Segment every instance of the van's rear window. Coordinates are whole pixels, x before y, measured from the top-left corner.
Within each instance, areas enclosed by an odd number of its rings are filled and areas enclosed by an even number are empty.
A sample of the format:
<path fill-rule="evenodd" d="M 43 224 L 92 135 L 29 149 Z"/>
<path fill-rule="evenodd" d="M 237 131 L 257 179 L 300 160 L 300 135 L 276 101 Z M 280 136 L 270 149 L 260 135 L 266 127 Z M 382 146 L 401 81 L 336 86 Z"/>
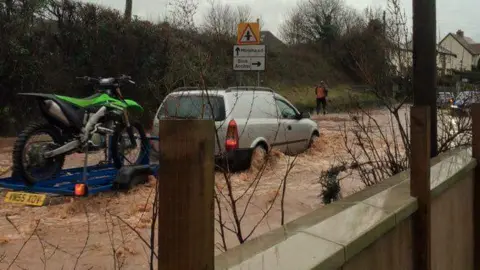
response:
<path fill-rule="evenodd" d="M 213 119 L 216 121 L 222 121 L 226 119 L 225 106 L 223 97 L 218 96 L 196 95 L 169 95 L 165 100 L 161 106 L 157 117 L 160 119 L 170 118 L 185 119 Z"/>

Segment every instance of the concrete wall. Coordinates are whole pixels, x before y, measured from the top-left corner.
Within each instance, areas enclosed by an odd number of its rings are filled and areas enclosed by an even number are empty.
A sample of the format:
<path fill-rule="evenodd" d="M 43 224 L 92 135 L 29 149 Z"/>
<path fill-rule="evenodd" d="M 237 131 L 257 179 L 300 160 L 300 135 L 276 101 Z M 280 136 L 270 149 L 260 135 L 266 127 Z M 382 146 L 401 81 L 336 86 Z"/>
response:
<path fill-rule="evenodd" d="M 432 201 L 432 237 L 431 241 L 432 249 L 432 269 L 439 270 L 462 269 L 473 269 L 473 191 L 473 172 L 469 171 L 463 175 L 460 180 Z"/>
<path fill-rule="evenodd" d="M 360 269 L 377 270 L 381 270 L 385 269 L 392 270 L 397 270 L 412 269 L 412 241 L 411 216 L 400 223 L 393 229 L 354 257 L 343 265 L 342 270 L 356 270 Z"/>
<path fill-rule="evenodd" d="M 280 228 L 257 238 L 216 257 L 215 269 L 264 269 L 279 270 L 330 269 L 353 270 L 359 269 L 378 270 L 396 270 L 413 269 L 412 260 L 412 216 L 417 209 L 416 199 L 410 196 L 410 182 L 408 172 L 403 172 L 374 186 L 339 201 L 323 207 Z M 471 156 L 471 148 L 455 150 L 433 159 L 431 168 L 432 216 L 432 270 L 450 270 L 454 269 L 473 270 L 473 200 L 472 196 L 473 182 L 473 171 L 477 163 Z"/>

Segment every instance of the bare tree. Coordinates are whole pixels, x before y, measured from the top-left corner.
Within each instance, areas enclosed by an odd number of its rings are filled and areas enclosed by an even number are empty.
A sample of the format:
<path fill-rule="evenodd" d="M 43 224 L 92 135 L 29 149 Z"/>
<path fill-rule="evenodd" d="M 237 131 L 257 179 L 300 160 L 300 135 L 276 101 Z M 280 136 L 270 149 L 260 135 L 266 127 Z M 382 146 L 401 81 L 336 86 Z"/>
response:
<path fill-rule="evenodd" d="M 252 20 L 252 14 L 250 6 L 246 5 L 241 5 L 243 6 L 237 6 L 236 9 L 236 18 L 239 23 L 243 22 L 247 22 L 251 20 Z"/>
<path fill-rule="evenodd" d="M 347 6 L 341 11 L 339 19 L 338 17 L 339 32 L 341 35 L 345 35 L 354 30 L 355 29 L 359 29 L 357 28 L 362 27 L 363 20 L 360 13 L 355 9 Z"/>
<path fill-rule="evenodd" d="M 353 26 L 354 20 L 357 16 L 355 10 L 347 7 L 342 0 L 311 0 L 304 2 L 299 2 L 296 8 L 288 15 L 283 27 L 282 37 L 289 43 L 321 43 L 329 45 L 346 31 Z"/>
<path fill-rule="evenodd" d="M 274 188 L 270 188 L 271 185 L 264 185 L 266 171 L 270 171 L 275 159 L 274 155 L 255 152 L 253 159 L 254 166 L 244 174 L 231 171 L 229 166 L 216 168 L 220 171 L 216 176 L 215 200 L 216 212 L 216 227 L 219 238 L 216 248 L 220 251 L 224 251 L 235 245 L 243 243 L 252 238 L 261 226 L 265 225 L 269 215 L 275 207 L 280 206 L 280 211 L 284 213 L 285 192 L 288 192 L 287 183 L 287 178 L 295 164 L 295 156 L 285 161 L 287 169 L 284 174 L 277 179 Z M 203 89 L 202 96 L 203 102 L 192 102 L 191 108 L 197 108 L 202 116 L 211 115 L 215 112 L 213 102 L 210 95 L 216 91 L 207 83 L 207 76 L 213 81 L 220 81 L 220 75 L 215 69 L 225 69 L 221 66 L 217 67 L 212 60 L 218 57 L 221 52 L 215 50 L 210 52 L 197 45 L 199 41 L 195 38 L 185 39 L 177 38 L 190 31 L 177 31 L 172 37 L 169 56 L 172 62 L 167 76 L 164 80 L 166 85 L 193 86 Z M 223 37 L 232 38 L 236 33 L 236 26 L 238 22 L 251 20 L 249 7 L 243 6 L 239 7 L 235 10 L 231 6 L 218 4 L 212 1 L 210 10 L 206 16 L 206 22 L 202 27 L 205 31 L 209 29 L 214 31 L 213 34 Z M 186 7 L 182 5 L 171 10 L 172 17 L 178 17 L 186 13 L 191 14 L 192 7 Z M 265 205 L 258 205 L 257 202 L 260 197 L 259 192 L 268 189 L 270 197 Z M 283 213 L 279 219 L 277 226 L 284 223 L 289 218 Z M 251 211 L 261 212 L 260 216 L 253 221 L 250 217 Z M 220 136 L 216 136 L 216 143 L 221 150 L 223 142 L 219 141 Z M 193 25 L 185 17 L 182 25 Z M 238 180 L 243 177 L 247 177 L 243 181 L 246 185 L 239 185 Z M 216 132 L 225 132 L 224 128 L 218 128 Z M 283 127 L 279 124 L 277 132 Z M 248 136 L 248 134 L 239 134 L 239 136 Z M 233 234 L 234 242 L 230 239 Z M 189 37 L 196 37 L 192 33 Z"/>
<path fill-rule="evenodd" d="M 302 43 L 305 41 L 301 32 L 303 24 L 302 16 L 297 9 L 289 12 L 291 13 L 285 17 L 288 17 L 283 23 L 280 32 L 282 38 L 287 44 L 294 45 Z"/>
<path fill-rule="evenodd" d="M 281 36 L 286 43 L 290 45 L 311 43 L 328 45 L 324 48 L 329 48 L 344 35 L 362 27 L 364 19 L 357 10 L 348 6 L 341 0 L 311 0 L 298 3 L 296 7 L 285 16 L 286 18 L 281 27 Z"/>
<path fill-rule="evenodd" d="M 203 24 L 204 31 L 212 33 L 216 38 L 223 37 L 233 37 L 236 25 L 234 10 L 232 10 L 230 6 L 226 4 L 217 3 L 213 0 L 209 0 L 210 7 L 206 14 L 204 18 L 204 26 Z"/>
<path fill-rule="evenodd" d="M 349 157 L 343 160 L 343 164 L 347 164 L 346 169 L 351 169 L 351 173 L 357 176 L 367 186 L 377 183 L 408 168 L 409 164 L 410 143 L 408 130 L 409 122 L 405 104 L 410 98 L 408 91 L 404 91 L 401 96 L 393 96 L 392 85 L 406 77 L 406 74 L 400 74 L 392 66 L 392 59 L 395 59 L 397 65 L 407 64 L 408 59 L 400 58 L 398 52 L 403 52 L 405 41 L 403 34 L 407 32 L 405 25 L 406 18 L 401 11 L 397 0 L 389 0 L 387 12 L 367 8 L 364 12 L 364 19 L 358 22 L 358 28 L 351 31 L 344 37 L 344 46 L 347 50 L 353 65 L 352 69 L 357 71 L 361 78 L 371 87 L 369 91 L 386 111 L 381 116 L 373 114 L 370 110 L 366 110 L 360 103 L 352 100 L 355 110 L 350 113 L 351 123 L 343 128 L 344 145 Z"/>
<path fill-rule="evenodd" d="M 214 0 L 209 0 L 210 7 L 206 14 L 204 18 L 204 23 L 202 27 L 205 32 L 212 34 L 217 38 L 231 38 L 236 35 L 237 27 L 238 23 L 250 21 L 251 19 L 251 11 L 250 7 L 245 5 L 243 6 L 232 7 L 231 5 L 226 4 L 218 3 Z"/>
<path fill-rule="evenodd" d="M 172 24 L 170 25 L 175 25 L 178 29 L 191 31 L 196 30 L 194 21 L 194 17 L 198 10 L 198 0 L 177 0 L 172 3 L 169 3 L 170 15 L 167 20 Z"/>
<path fill-rule="evenodd" d="M 384 109 L 376 112 L 366 109 L 358 102 L 352 98 L 352 103 L 354 110 L 350 112 L 350 121 L 343 128 L 344 147 L 348 158 L 341 158 L 340 162 L 350 174 L 358 178 L 368 187 L 409 168 L 410 150 L 409 126 L 410 122 L 408 116 L 409 106 L 407 102 L 411 101 L 411 75 L 412 57 L 408 46 L 409 40 L 409 31 L 406 25 L 406 17 L 400 5 L 398 0 L 388 0 L 388 7 L 386 11 L 366 9 L 363 27 L 355 30 L 344 37 L 344 46 L 348 51 L 355 69 L 370 87 L 369 91 Z M 439 109 L 439 135 L 438 139 L 439 151 L 443 152 L 459 146 L 468 145 L 471 140 L 471 120 L 468 116 L 464 117 L 454 117 Z M 399 85 L 400 90 L 396 92 L 391 91 L 395 84 Z"/>

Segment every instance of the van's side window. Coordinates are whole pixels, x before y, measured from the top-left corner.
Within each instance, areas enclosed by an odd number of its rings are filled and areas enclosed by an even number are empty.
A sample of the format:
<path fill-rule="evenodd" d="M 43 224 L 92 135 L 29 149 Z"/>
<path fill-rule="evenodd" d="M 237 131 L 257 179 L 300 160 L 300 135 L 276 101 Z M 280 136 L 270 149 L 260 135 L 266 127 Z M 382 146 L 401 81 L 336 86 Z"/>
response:
<path fill-rule="evenodd" d="M 279 116 L 280 118 L 287 119 L 295 119 L 296 117 L 296 112 L 290 105 L 283 101 L 278 99 L 276 99 L 276 104 L 278 108 Z"/>

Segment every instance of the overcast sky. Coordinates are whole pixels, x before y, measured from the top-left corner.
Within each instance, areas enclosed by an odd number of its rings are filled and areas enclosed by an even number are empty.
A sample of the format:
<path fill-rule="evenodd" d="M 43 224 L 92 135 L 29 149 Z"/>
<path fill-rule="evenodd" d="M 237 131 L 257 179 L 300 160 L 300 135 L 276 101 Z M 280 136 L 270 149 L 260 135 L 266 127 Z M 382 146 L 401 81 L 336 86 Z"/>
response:
<path fill-rule="evenodd" d="M 463 30 L 466 36 L 473 38 L 476 42 L 480 43 L 480 29 L 478 26 L 478 12 L 480 9 L 480 0 L 437 0 L 437 32 L 442 38 L 449 32 L 455 32 L 459 29 Z M 262 30 L 269 30 L 278 35 L 280 26 L 283 21 L 286 14 L 295 7 L 297 0 L 215 0 L 219 2 L 227 3 L 233 5 L 249 5 L 252 9 L 253 15 L 262 19 L 264 27 Z M 176 0 L 133 0 L 133 13 L 143 18 L 155 21 L 165 17 L 168 1 L 172 2 Z M 368 6 L 377 7 L 385 7 L 387 0 L 344 0 L 348 5 L 357 9 L 362 10 Z M 122 10 L 124 10 L 125 0 L 82 0 L 80 1 L 99 4 Z M 199 9 L 196 18 L 196 22 L 200 23 L 205 12 L 209 5 L 207 0 L 199 0 Z M 410 20 L 412 16 L 412 0 L 400 0 Z"/>

